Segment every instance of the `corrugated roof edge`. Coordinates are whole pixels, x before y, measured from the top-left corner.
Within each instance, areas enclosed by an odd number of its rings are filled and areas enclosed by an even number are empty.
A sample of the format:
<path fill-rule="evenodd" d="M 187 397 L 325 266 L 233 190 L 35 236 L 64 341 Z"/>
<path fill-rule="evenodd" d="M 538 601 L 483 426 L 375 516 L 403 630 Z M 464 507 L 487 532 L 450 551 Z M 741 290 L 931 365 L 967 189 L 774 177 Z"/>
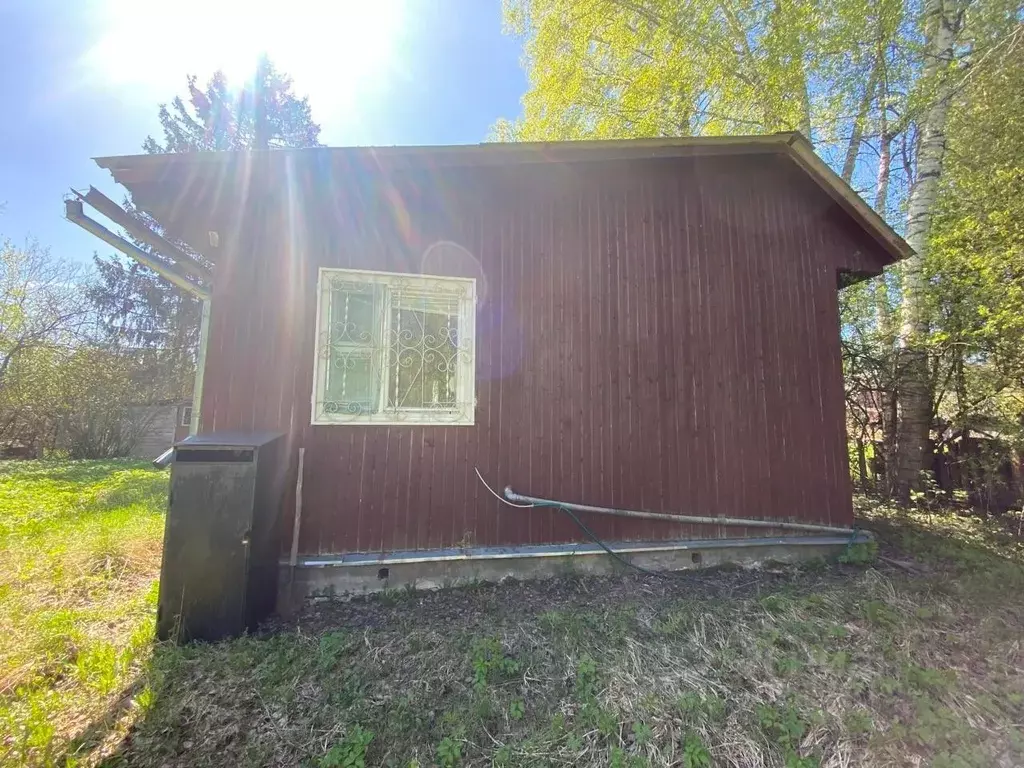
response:
<path fill-rule="evenodd" d="M 207 165 L 271 156 L 284 158 L 317 155 L 369 162 L 381 166 L 414 166 L 423 164 L 431 167 L 543 162 L 573 162 L 695 155 L 778 153 L 787 155 L 851 216 L 896 261 L 912 255 L 913 251 L 907 242 L 815 153 L 812 145 L 799 131 L 763 135 L 545 142 L 486 143 L 471 145 L 311 148 L 116 156 L 93 158 L 100 167 L 110 171 L 117 183 L 129 188 L 134 183 L 156 180 L 154 176 L 176 165 Z"/>

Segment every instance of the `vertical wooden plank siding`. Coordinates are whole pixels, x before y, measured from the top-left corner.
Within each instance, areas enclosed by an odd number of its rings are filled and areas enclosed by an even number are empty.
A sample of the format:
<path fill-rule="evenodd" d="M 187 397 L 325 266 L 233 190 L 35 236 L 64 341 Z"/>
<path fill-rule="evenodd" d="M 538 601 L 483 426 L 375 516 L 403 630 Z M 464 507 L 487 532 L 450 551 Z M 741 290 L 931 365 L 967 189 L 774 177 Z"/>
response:
<path fill-rule="evenodd" d="M 780 158 L 696 158 L 615 164 L 484 168 L 384 179 L 363 173 L 331 178 L 328 193 L 313 172 L 262 198 L 250 214 L 239 247 L 218 264 L 203 412 L 204 430 L 266 428 L 288 431 L 290 453 L 306 447 L 301 554 L 386 551 L 473 545 L 515 545 L 587 540 L 569 519 L 552 509 L 515 509 L 501 504 L 477 482 L 476 467 L 494 488 L 589 504 L 688 514 L 789 519 L 844 525 L 852 522 L 841 382 L 836 267 L 863 259 L 863 241 L 804 178 Z M 316 282 L 319 266 L 419 272 L 429 244 L 454 241 L 470 252 L 478 264 L 439 265 L 444 272 L 478 277 L 476 414 L 474 426 L 311 426 Z M 764 529 L 685 526 L 588 515 L 587 524 L 608 541 L 766 534 Z"/>

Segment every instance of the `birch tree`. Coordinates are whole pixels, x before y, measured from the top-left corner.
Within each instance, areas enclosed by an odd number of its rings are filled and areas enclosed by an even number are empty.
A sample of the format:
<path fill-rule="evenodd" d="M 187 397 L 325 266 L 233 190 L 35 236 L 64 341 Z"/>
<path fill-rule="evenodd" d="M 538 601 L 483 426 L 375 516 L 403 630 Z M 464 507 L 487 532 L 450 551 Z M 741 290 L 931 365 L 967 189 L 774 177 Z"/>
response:
<path fill-rule="evenodd" d="M 846 302 L 858 312 L 869 306 L 873 358 L 885 368 L 885 441 L 891 456 L 889 478 L 904 496 L 917 485 L 929 463 L 926 449 L 935 410 L 935 361 L 929 357 L 930 297 L 935 289 L 926 271 L 931 226 L 942 177 L 950 103 L 966 78 L 1020 22 L 1020 4 L 1012 0 L 707 0 L 505 0 L 508 30 L 523 37 L 530 84 L 519 120 L 498 122 L 497 138 L 533 140 L 754 133 L 799 129 L 811 139 L 820 155 L 905 236 L 918 254 L 864 291 L 874 299 Z"/>

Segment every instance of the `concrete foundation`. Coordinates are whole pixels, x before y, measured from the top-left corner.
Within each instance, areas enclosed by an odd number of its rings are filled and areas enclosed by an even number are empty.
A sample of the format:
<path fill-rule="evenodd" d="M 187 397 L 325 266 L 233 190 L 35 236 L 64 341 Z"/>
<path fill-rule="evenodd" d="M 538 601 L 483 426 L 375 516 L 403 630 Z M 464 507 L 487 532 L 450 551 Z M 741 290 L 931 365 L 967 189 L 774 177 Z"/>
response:
<path fill-rule="evenodd" d="M 599 575 L 628 570 L 628 566 L 592 543 L 508 548 L 476 548 L 388 553 L 384 555 L 359 553 L 301 558 L 293 572 L 286 562 L 281 565 L 281 595 L 283 613 L 307 596 L 350 596 L 398 588 L 435 589 L 477 582 L 498 582 L 507 578 L 522 580 L 546 578 L 576 574 Z M 609 545 L 619 556 L 640 567 L 655 571 L 671 571 L 729 564 L 755 566 L 766 561 L 792 562 L 839 555 L 850 543 L 861 543 L 870 540 L 866 533 L 858 533 L 854 538 L 838 536 L 819 536 L 614 543 Z"/>

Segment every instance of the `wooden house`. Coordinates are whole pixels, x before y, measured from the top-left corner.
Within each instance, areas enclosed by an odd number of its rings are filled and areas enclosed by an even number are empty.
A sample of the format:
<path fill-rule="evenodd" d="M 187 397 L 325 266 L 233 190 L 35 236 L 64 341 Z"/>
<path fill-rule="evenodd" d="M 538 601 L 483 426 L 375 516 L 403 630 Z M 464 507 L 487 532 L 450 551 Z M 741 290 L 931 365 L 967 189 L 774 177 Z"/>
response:
<path fill-rule="evenodd" d="M 355 588 L 400 580 L 438 581 L 468 574 L 534 573 L 561 557 L 602 552 L 592 537 L 661 568 L 701 561 L 702 553 L 752 551 L 778 557 L 794 534 L 784 523 L 845 528 L 853 523 L 844 413 L 837 290 L 909 254 L 907 245 L 821 161 L 800 135 L 433 147 L 340 148 L 110 157 L 97 160 L 171 236 L 187 243 L 213 263 L 212 300 L 199 430 L 276 430 L 286 433 L 289 480 L 281 548 L 303 571 L 311 588 Z M 556 506 L 513 507 L 496 498 L 507 485 L 522 495 L 601 508 L 602 515 L 577 510 L 590 534 Z M 674 521 L 657 514 L 777 522 L 777 528 Z M 801 541 L 834 545 L 846 540 L 825 528 Z M 295 492 L 301 450 L 301 492 Z"/>

